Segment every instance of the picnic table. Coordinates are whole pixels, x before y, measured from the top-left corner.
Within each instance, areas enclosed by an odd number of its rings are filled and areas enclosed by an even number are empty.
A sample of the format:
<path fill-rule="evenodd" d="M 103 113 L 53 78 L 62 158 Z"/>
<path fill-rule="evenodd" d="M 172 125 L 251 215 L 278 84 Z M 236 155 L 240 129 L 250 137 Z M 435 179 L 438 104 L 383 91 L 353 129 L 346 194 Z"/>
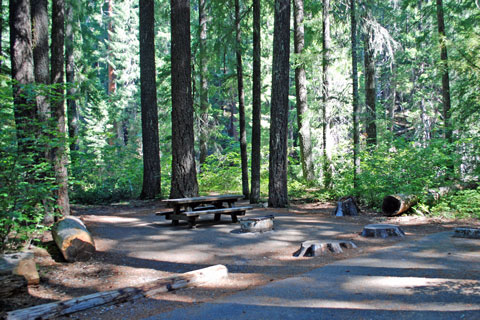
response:
<path fill-rule="evenodd" d="M 244 215 L 247 210 L 252 209 L 252 206 L 242 206 L 238 207 L 234 204 L 239 200 L 244 198 L 244 195 L 217 195 L 215 196 L 206 196 L 186 198 L 171 199 L 163 200 L 168 205 L 173 208 L 173 210 L 159 213 L 160 215 L 164 215 L 167 220 L 172 220 L 172 225 L 178 225 L 180 220 L 188 221 L 190 228 L 195 228 L 197 219 L 201 215 L 214 214 L 214 221 L 220 221 L 222 214 L 230 214 L 233 223 L 238 221 L 237 216 Z"/>

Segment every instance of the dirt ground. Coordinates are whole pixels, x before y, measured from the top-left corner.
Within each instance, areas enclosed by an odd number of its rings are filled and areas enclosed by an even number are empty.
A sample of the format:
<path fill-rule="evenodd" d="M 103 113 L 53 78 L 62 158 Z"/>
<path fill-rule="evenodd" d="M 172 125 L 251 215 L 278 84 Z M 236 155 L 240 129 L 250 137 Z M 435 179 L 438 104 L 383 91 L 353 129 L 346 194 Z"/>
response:
<path fill-rule="evenodd" d="M 100 307 L 70 315 L 68 319 L 137 319 L 193 304 L 210 301 L 235 292 L 304 273 L 335 261 L 360 255 L 392 245 L 399 241 L 414 241 L 428 234 L 445 231 L 462 225 L 480 226 L 479 221 L 455 221 L 415 216 L 384 217 L 373 212 L 363 212 L 359 217 L 333 217 L 334 203 L 293 203 L 289 209 L 275 209 L 259 207 L 246 213 L 248 217 L 262 216 L 270 214 L 275 216 L 275 230 L 262 233 L 241 233 L 239 224 L 232 223 L 229 217 L 223 217 L 221 222 L 214 223 L 210 217 L 201 217 L 197 229 L 189 229 L 187 225 L 172 226 L 170 222 L 155 213 L 166 209 L 160 201 L 148 202 L 135 201 L 128 204 L 106 206 L 74 207 L 74 214 L 83 220 L 94 237 L 97 251 L 93 258 L 87 262 L 66 263 L 48 233 L 44 236 L 42 247 L 33 247 L 41 280 L 39 285 L 29 287 L 27 293 L 8 298 L 0 302 L 0 317 L 5 312 L 34 305 L 73 298 L 97 292 L 139 285 L 163 277 L 194 270 L 217 264 L 226 265 L 229 271 L 229 278 L 211 287 L 185 289 L 159 295 L 153 298 L 109 306 Z M 344 239 L 353 241 L 359 248 L 346 250 L 340 254 L 327 254 L 320 257 L 305 257 L 299 258 L 292 256 L 304 240 Z M 363 238 L 360 234 L 364 226 L 373 223 L 389 223 L 399 225 L 406 233 L 406 238 L 386 239 Z"/>

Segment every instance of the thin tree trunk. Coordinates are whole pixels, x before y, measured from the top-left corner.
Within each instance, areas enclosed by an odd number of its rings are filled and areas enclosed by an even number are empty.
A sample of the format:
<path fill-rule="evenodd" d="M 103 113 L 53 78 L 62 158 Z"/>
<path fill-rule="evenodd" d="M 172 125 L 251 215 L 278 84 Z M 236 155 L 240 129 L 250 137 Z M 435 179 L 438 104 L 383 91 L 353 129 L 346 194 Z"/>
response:
<path fill-rule="evenodd" d="M 3 2 L 4 1 L 0 0 L 0 74 L 3 74 L 3 49 L 2 44 L 3 26 Z"/>
<path fill-rule="evenodd" d="M 304 65 L 300 64 L 295 69 L 296 97 L 297 120 L 302 168 L 303 176 L 305 180 L 311 182 L 315 180 L 314 171 L 314 165 L 312 157 L 311 131 L 309 119 L 305 116 L 308 108 L 307 101 L 306 74 Z M 295 54 L 302 54 L 304 46 L 304 25 L 303 21 L 304 17 L 304 9 L 303 0 L 294 0 L 294 44 Z"/>
<path fill-rule="evenodd" d="M 360 166 L 359 151 L 360 153 L 359 136 L 359 104 L 358 81 L 358 73 L 357 44 L 357 34 L 356 15 L 355 0 L 350 0 L 351 28 L 351 43 L 352 65 L 352 91 L 353 123 L 353 175 L 353 181 L 354 189 L 358 188 L 358 177 Z"/>
<path fill-rule="evenodd" d="M 114 0 L 108 0 L 108 44 L 109 42 L 108 48 L 109 58 L 112 59 L 113 57 L 112 53 L 112 49 L 110 44 L 111 40 L 112 42 L 111 35 L 114 31 L 112 20 L 113 20 L 113 4 Z M 108 92 L 109 96 L 115 93 L 116 89 L 115 75 L 115 71 L 114 69 L 111 61 L 109 61 L 108 66 Z"/>
<path fill-rule="evenodd" d="M 13 82 L 14 115 L 16 127 L 18 150 L 19 154 L 25 154 L 33 151 L 32 139 L 36 134 L 34 126 L 32 126 L 32 119 L 36 119 L 36 108 L 35 97 L 29 96 L 29 86 L 33 85 L 34 81 L 34 72 L 32 46 L 31 15 L 30 1 L 26 0 L 10 0 L 9 4 L 10 42 L 11 71 Z"/>
<path fill-rule="evenodd" d="M 323 180 L 325 188 L 330 188 L 331 182 L 330 160 L 328 155 L 327 148 L 328 122 L 329 122 L 328 117 L 330 98 L 329 94 L 330 86 L 330 76 L 329 72 L 330 62 L 331 39 L 330 34 L 330 0 L 323 0 L 323 57 L 322 61 L 323 73 L 323 84 L 322 86 L 323 90 L 322 113 L 323 117 L 322 121 L 323 155 Z"/>
<path fill-rule="evenodd" d="M 172 92 L 172 172 L 170 198 L 177 198 L 190 197 L 198 195 L 198 187 L 194 154 L 194 133 L 193 108 L 191 80 L 191 70 L 190 25 L 190 2 L 187 0 L 171 0 L 171 70 Z"/>
<path fill-rule="evenodd" d="M 260 0 L 253 0 L 253 77 L 252 94 L 253 98 L 252 105 L 252 133 L 251 176 L 251 185 L 250 204 L 258 203 L 260 199 L 260 178 L 261 156 L 261 41 L 260 37 L 261 23 L 261 17 L 260 13 L 261 5 Z"/>
<path fill-rule="evenodd" d="M 161 193 L 160 156 L 159 143 L 158 114 L 155 75 L 154 14 L 154 0 L 140 0 L 139 10 L 140 24 L 140 71 L 141 93 L 142 142 L 143 150 L 143 182 L 142 191 L 140 195 L 140 199 L 153 199 Z"/>
<path fill-rule="evenodd" d="M 436 0 L 437 13 L 437 17 L 438 29 L 440 41 L 441 56 L 442 90 L 443 115 L 444 121 L 444 137 L 449 143 L 453 143 L 453 139 L 450 109 L 451 109 L 450 87 L 449 80 L 449 71 L 447 49 L 447 41 L 445 29 L 443 6 L 443 0 Z"/>
<path fill-rule="evenodd" d="M 74 55 L 74 40 L 73 23 L 74 23 L 73 6 L 71 0 L 66 3 L 65 49 L 66 61 L 67 101 L 68 134 L 70 141 L 70 152 L 79 150 L 78 141 L 78 132 L 79 116 L 77 107 L 75 93 L 76 95 L 76 90 L 74 86 L 75 80 L 75 73 L 74 66 L 75 68 Z M 72 152 L 72 157 L 75 155 Z"/>
<path fill-rule="evenodd" d="M 66 132 L 65 123 L 65 113 L 64 82 L 64 68 L 65 64 L 64 53 L 64 0 L 52 0 L 52 24 L 51 63 L 51 83 L 55 86 L 54 90 L 55 98 L 52 105 L 53 116 L 57 125 L 58 142 L 53 149 L 53 155 L 56 180 L 58 186 L 57 199 L 58 210 L 62 216 L 66 216 L 70 214 L 70 209 L 68 189 L 67 156 L 65 148 L 65 136 Z"/>
<path fill-rule="evenodd" d="M 369 19 L 371 22 L 372 16 L 370 10 L 372 10 L 371 4 L 369 3 L 366 8 L 367 12 L 365 19 L 367 20 L 367 32 L 365 36 L 364 45 L 365 85 L 366 118 L 366 129 L 367 139 L 366 137 L 367 146 L 374 146 L 377 144 L 376 123 L 376 96 L 375 73 L 375 67 L 374 50 L 372 46 L 373 36 L 373 31 Z"/>
<path fill-rule="evenodd" d="M 394 61 L 392 64 L 392 77 L 391 81 L 392 91 L 391 96 L 392 101 L 391 102 L 388 106 L 388 129 L 392 135 L 393 136 L 394 131 L 395 111 L 397 95 L 397 69 L 396 64 Z"/>
<path fill-rule="evenodd" d="M 240 5 L 239 0 L 235 0 L 235 18 L 236 40 L 236 57 L 237 77 L 239 108 L 239 118 L 240 140 L 241 165 L 242 173 L 242 187 L 244 198 L 249 199 L 248 167 L 247 150 L 246 125 L 245 122 L 245 104 L 243 78 L 243 71 L 241 49 L 241 44 Z"/>
<path fill-rule="evenodd" d="M 208 67 L 207 69 L 208 58 L 206 52 L 207 26 L 206 4 L 206 0 L 199 0 L 198 4 L 199 8 L 199 72 L 200 84 L 199 88 L 200 108 L 200 137 L 199 141 L 200 153 L 199 162 L 201 167 L 205 161 L 208 153 L 208 133 L 209 129 L 208 120 L 208 84 L 207 77 Z"/>
<path fill-rule="evenodd" d="M 287 176 L 287 129 L 289 105 L 288 101 L 289 83 L 290 30 L 290 0 L 275 0 L 274 36 L 273 47 L 272 84 L 271 111 L 269 170 L 269 198 L 268 203 L 269 207 L 286 207 L 288 203 Z"/>

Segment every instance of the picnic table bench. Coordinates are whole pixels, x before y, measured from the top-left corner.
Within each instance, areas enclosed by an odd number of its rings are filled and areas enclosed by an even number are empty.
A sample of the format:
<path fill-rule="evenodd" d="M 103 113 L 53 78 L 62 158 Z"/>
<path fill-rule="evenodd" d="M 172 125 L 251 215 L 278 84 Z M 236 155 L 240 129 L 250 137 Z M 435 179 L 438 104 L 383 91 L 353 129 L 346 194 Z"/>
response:
<path fill-rule="evenodd" d="M 235 206 L 235 202 L 245 197 L 242 195 L 218 195 L 216 196 L 208 196 L 185 198 L 162 200 L 174 209 L 170 211 L 157 213 L 160 215 L 164 215 L 167 220 L 172 220 L 172 225 L 178 225 L 180 220 L 188 221 L 190 228 L 195 228 L 197 219 L 201 215 L 214 214 L 214 221 L 220 221 L 222 214 L 230 214 L 233 223 L 238 221 L 237 215 L 245 215 L 246 211 L 253 208 L 250 206 Z"/>

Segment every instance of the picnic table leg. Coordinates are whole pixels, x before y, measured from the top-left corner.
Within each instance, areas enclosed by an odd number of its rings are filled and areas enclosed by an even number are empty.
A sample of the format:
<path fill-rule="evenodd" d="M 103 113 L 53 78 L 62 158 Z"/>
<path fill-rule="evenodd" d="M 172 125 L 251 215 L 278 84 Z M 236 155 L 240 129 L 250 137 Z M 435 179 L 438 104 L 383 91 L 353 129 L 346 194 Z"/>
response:
<path fill-rule="evenodd" d="M 191 229 L 195 229 L 196 227 L 196 217 L 189 217 L 188 220 L 189 226 Z"/>
<path fill-rule="evenodd" d="M 238 222 L 237 214 L 232 213 L 231 215 L 232 221 L 233 222 L 235 223 Z"/>
<path fill-rule="evenodd" d="M 214 221 L 220 221 L 221 217 L 221 214 L 215 214 L 214 217 Z"/>

